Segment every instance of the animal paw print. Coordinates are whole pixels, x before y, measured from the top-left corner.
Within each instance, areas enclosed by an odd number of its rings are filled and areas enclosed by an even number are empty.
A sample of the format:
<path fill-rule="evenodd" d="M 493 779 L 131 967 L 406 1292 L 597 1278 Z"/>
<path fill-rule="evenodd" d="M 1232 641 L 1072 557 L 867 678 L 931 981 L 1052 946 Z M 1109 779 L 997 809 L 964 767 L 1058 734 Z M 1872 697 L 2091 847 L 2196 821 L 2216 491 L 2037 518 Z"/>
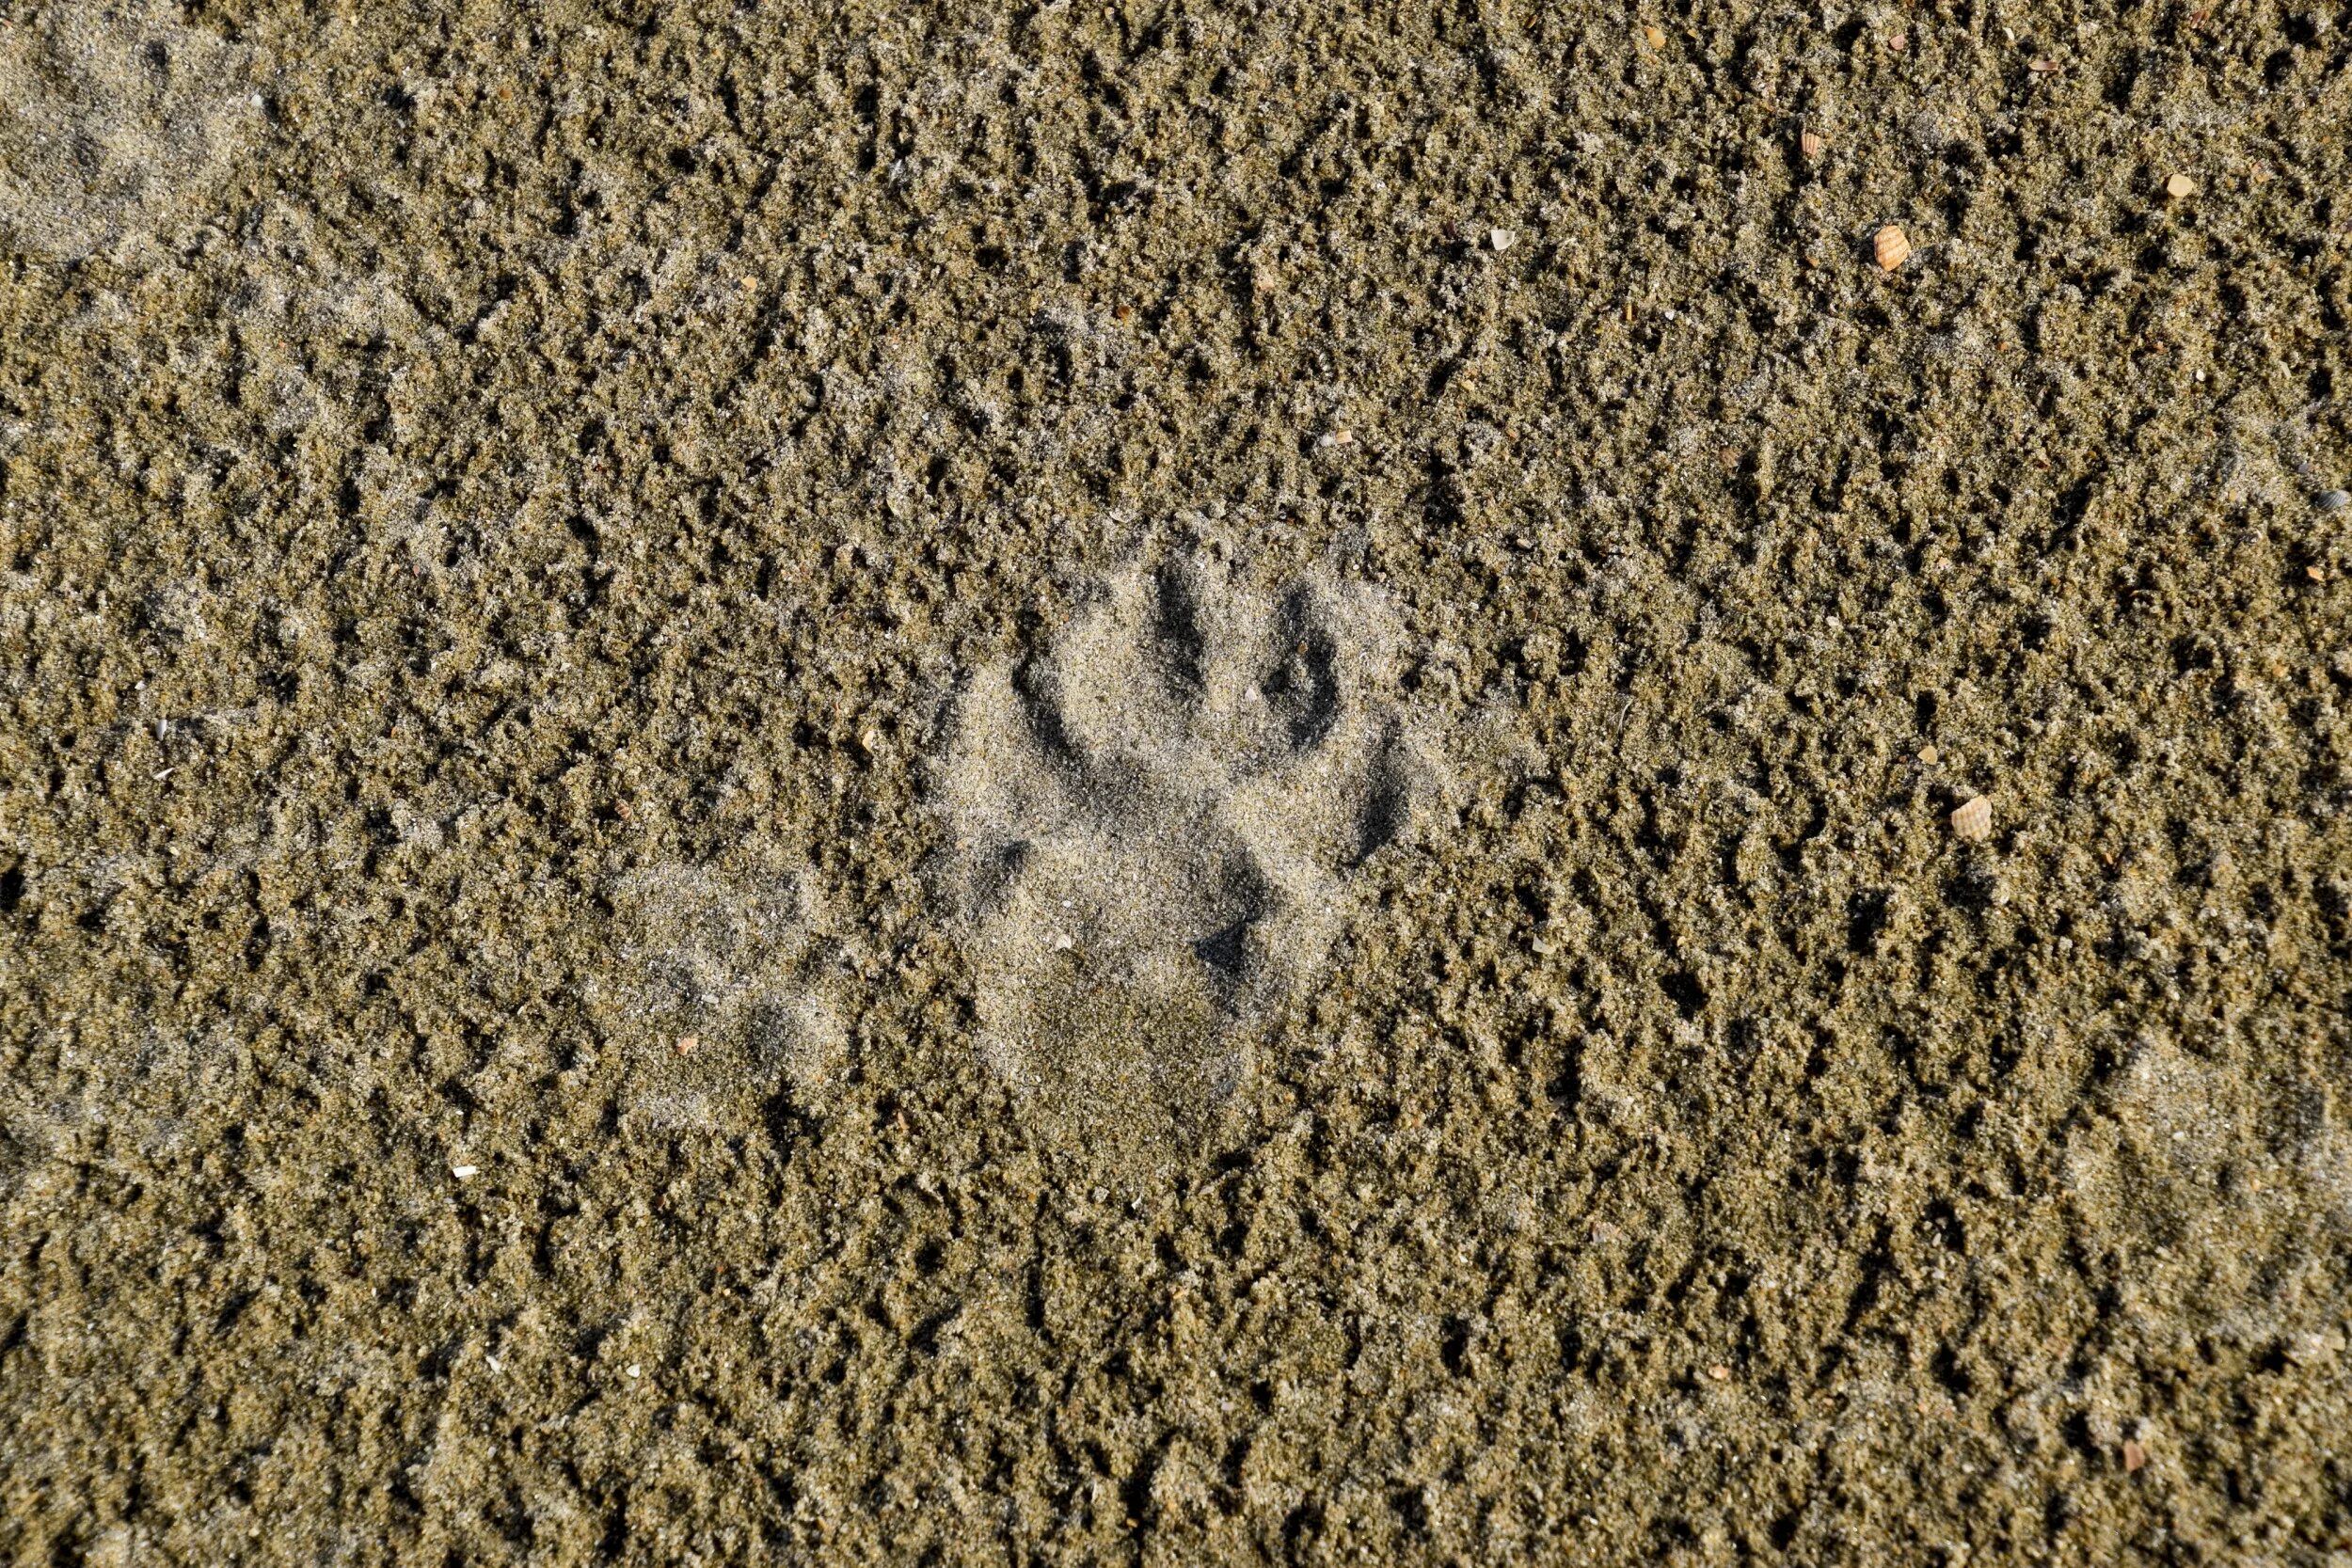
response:
<path fill-rule="evenodd" d="M 123 5 L 58 7 L 46 18 L 0 28 L 0 230 L 26 247 L 74 260 L 136 232 L 156 232 L 200 209 L 265 124 L 260 100 L 249 95 L 250 51 L 205 30 L 179 24 L 180 7 L 158 0 L 130 0 Z"/>
<path fill-rule="evenodd" d="M 668 865 L 637 872 L 616 882 L 609 896 L 618 923 L 612 970 L 590 999 L 633 1055 L 628 1109 L 633 1119 L 659 1132 L 704 1133 L 754 1114 L 745 1108 L 785 1091 L 801 1102 L 819 1100 L 847 1057 L 847 1036 L 835 994 L 840 959 L 822 938 L 823 909 L 803 879 L 793 876 L 739 881 L 700 867 Z"/>
<path fill-rule="evenodd" d="M 1181 561 L 1111 579 L 1042 652 L 983 671 L 965 694 L 944 791 L 954 836 L 946 880 L 976 969 L 982 1039 L 989 1059 L 1016 1084 L 1067 1100 L 1184 1100 L 1231 1083 L 1244 1027 L 1292 996 L 1321 966 L 1364 863 L 1408 829 L 1418 769 L 1401 721 L 1383 701 L 1393 636 L 1372 593 L 1313 577 L 1262 598 L 1207 562 Z"/>

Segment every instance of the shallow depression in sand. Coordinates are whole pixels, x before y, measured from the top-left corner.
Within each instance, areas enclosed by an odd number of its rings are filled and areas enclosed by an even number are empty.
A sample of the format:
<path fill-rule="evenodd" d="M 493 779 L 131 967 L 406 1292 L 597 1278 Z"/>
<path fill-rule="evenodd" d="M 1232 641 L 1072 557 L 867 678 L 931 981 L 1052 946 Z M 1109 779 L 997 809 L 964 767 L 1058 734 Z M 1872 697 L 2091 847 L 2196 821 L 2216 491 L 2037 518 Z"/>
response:
<path fill-rule="evenodd" d="M 1249 1026 L 1291 995 L 1320 968 L 1367 862 L 1410 827 L 1420 767 L 1393 697 L 1394 628 L 1371 590 L 1311 575 L 1256 593 L 1212 559 L 1186 555 L 1106 579 L 1049 643 L 982 670 L 963 694 L 944 790 L 954 836 L 944 888 L 973 959 L 985 1053 L 1018 1087 L 1048 1090 L 1081 1109 L 1188 1101 L 1228 1086 L 1243 1063 Z"/>
<path fill-rule="evenodd" d="M 60 8 L 36 22 L 0 29 L 0 232 L 33 249 L 76 259 L 135 233 L 160 230 L 190 213 L 220 181 L 262 123 L 262 110 L 246 79 L 247 52 L 215 34 L 180 24 L 175 8 L 123 0 Z"/>
<path fill-rule="evenodd" d="M 735 1118 L 744 1101 L 762 1101 L 779 1090 L 808 1102 L 819 1100 L 835 1077 L 847 1054 L 847 1034 L 822 904 L 804 877 L 732 877 L 707 867 L 662 864 L 620 878 L 607 895 L 616 917 L 616 963 L 591 999 L 635 1066 L 627 1108 L 632 1117 L 658 1132 L 706 1132 Z"/>

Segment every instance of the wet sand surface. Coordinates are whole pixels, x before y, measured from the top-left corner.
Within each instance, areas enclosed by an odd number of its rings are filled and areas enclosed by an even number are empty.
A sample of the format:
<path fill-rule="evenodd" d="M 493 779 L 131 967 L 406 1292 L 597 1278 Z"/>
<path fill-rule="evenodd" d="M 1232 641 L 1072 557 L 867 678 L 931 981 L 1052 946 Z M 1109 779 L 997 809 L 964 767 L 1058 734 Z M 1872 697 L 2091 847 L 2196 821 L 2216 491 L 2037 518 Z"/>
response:
<path fill-rule="evenodd" d="M 2347 1563 L 2352 1544 L 2352 24 L 2331 5 L 1278 5 L 32 3 L 0 24 L 0 1560 L 29 1563 Z"/>

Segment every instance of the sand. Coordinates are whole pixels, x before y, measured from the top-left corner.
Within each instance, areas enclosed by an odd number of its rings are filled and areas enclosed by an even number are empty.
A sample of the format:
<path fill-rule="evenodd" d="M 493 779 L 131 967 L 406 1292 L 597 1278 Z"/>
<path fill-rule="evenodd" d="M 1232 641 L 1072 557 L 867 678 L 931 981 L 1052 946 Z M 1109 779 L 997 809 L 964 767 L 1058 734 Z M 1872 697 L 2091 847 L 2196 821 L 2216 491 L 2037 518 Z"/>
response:
<path fill-rule="evenodd" d="M 2352 1555 L 2352 423 L 2351 29 L 2328 6 L 1375 7 L 101 4 L 20 5 L 0 42 L 0 1555 L 28 1563 L 2282 1563 Z"/>

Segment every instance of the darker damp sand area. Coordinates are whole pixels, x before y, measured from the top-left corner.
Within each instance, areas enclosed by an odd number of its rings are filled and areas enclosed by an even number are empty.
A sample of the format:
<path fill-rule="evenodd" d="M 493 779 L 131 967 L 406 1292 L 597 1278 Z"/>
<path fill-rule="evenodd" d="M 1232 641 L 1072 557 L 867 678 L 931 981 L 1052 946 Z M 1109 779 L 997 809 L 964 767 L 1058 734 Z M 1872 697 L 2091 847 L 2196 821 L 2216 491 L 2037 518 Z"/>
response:
<path fill-rule="evenodd" d="M 2326 5 L 1517 6 L 316 5 L 96 0 L 14 8 L 0 50 L 0 1557 L 25 1563 L 2324 1563 L 2352 1554 L 2352 871 L 2350 28 Z"/>

